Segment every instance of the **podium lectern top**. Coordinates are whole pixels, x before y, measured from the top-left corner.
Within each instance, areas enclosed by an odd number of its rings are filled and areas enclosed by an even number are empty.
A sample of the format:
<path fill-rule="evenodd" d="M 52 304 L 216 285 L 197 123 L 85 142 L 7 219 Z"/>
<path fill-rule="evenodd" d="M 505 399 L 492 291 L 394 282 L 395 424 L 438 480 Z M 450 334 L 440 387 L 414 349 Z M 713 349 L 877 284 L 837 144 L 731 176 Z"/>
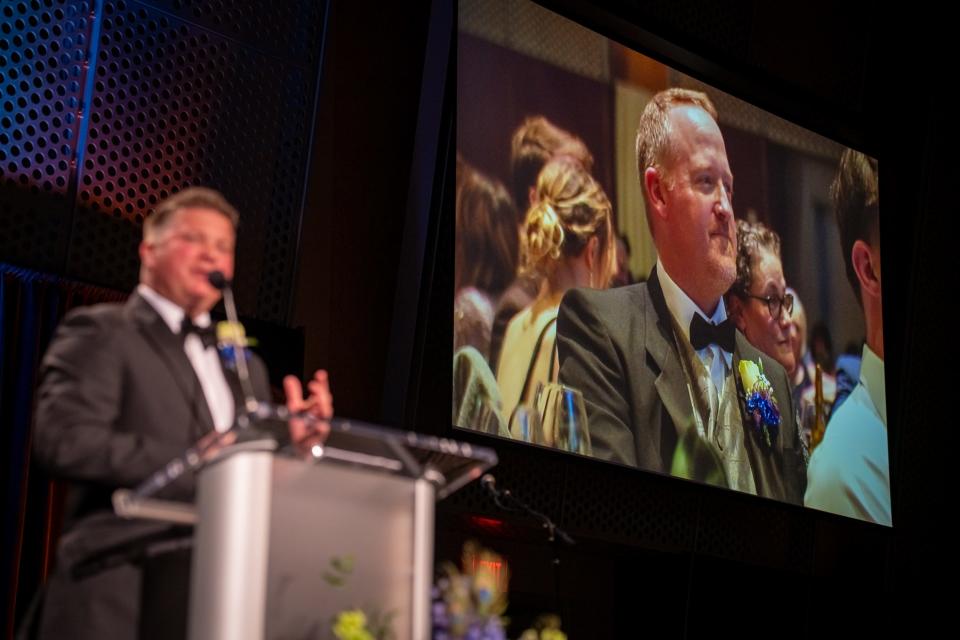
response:
<path fill-rule="evenodd" d="M 412 478 L 425 478 L 437 486 L 437 499 L 442 499 L 483 474 L 488 469 L 497 463 L 496 453 L 491 449 L 449 439 L 396 430 L 352 420 L 334 419 L 330 421 L 331 432 L 324 445 L 313 449 L 315 456 L 322 459 L 374 468 Z"/>
<path fill-rule="evenodd" d="M 245 428 L 234 428 L 238 443 L 227 447 L 204 463 L 200 444 L 196 445 L 149 477 L 139 486 L 131 490 L 119 489 L 114 492 L 113 501 L 116 513 L 122 517 L 155 519 L 191 525 L 197 520 L 191 505 L 153 499 L 157 493 L 184 473 L 209 467 L 239 452 L 260 449 L 276 450 L 276 455 L 313 459 L 319 462 L 353 465 L 375 472 L 396 475 L 412 479 L 425 479 L 435 486 L 436 499 L 441 500 L 477 478 L 497 463 L 496 453 L 491 449 L 449 439 L 408 432 L 354 420 L 335 418 L 319 422 L 329 425 L 329 434 L 324 443 L 305 448 L 292 444 L 277 450 L 276 442 L 287 433 L 287 421 L 293 418 L 284 407 L 263 403 Z"/>

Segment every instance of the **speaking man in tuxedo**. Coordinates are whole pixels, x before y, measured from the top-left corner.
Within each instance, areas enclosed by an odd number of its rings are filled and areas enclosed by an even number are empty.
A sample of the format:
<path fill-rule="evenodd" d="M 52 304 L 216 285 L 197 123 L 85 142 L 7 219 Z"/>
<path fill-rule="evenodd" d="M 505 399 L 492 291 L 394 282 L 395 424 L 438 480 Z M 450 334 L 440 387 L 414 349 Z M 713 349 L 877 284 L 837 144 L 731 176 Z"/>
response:
<path fill-rule="evenodd" d="M 637 164 L 647 209 L 648 222 L 659 257 L 647 283 L 603 291 L 580 289 L 569 292 L 561 304 L 558 322 L 560 382 L 583 391 L 595 456 L 650 470 L 708 481 L 745 492 L 798 503 L 802 500 L 805 478 L 789 384 L 783 368 L 751 345 L 729 322 L 722 297 L 736 279 L 736 232 L 733 208 L 733 178 L 713 105 L 706 94 L 674 88 L 656 94 L 640 118 L 637 136 Z"/>
<path fill-rule="evenodd" d="M 43 361 L 34 434 L 35 459 L 55 476 L 71 481 L 65 525 L 54 572 L 47 584 L 37 628 L 40 638 L 138 638 L 141 571 L 137 562 L 154 541 L 168 541 L 175 532 L 170 525 L 146 521 L 124 521 L 112 513 L 111 494 L 117 487 L 134 487 L 202 437 L 231 429 L 242 397 L 236 372 L 224 366 L 210 336 L 210 310 L 222 296 L 208 278 L 215 270 L 232 279 L 238 213 L 217 191 L 193 186 L 168 198 L 144 221 L 139 285 L 126 304 L 86 307 L 69 314 L 62 322 Z M 291 410 L 308 410 L 318 417 L 332 417 L 333 407 L 326 373 L 319 370 L 308 384 L 309 395 L 305 400 L 300 381 L 289 375 L 283 382 Z M 267 372 L 257 356 L 249 360 L 250 383 L 258 400 L 270 400 Z M 162 492 L 159 497 L 189 500 L 193 493 L 193 479 L 188 473 Z M 290 438 L 301 439 L 307 428 L 300 422 Z"/>

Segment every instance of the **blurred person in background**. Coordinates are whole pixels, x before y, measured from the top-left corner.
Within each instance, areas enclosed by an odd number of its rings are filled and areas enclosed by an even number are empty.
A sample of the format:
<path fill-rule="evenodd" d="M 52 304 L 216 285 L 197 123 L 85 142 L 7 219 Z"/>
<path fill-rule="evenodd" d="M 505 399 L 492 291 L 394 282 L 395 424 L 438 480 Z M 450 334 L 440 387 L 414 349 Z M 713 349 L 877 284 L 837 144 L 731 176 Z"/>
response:
<path fill-rule="evenodd" d="M 517 269 L 520 242 L 515 227 L 516 212 L 507 190 L 502 184 L 487 177 L 458 158 L 454 290 L 454 350 L 473 345 L 484 358 L 488 358 L 495 309 L 501 295 L 513 280 Z"/>
<path fill-rule="evenodd" d="M 835 361 L 831 334 L 827 325 L 821 321 L 817 321 L 811 329 L 809 342 L 811 354 L 816 365 L 820 365 L 824 373 L 833 375 Z"/>
<path fill-rule="evenodd" d="M 502 395 L 504 416 L 510 416 L 519 403 L 532 403 L 538 384 L 557 381 L 558 372 L 556 349 L 556 319 L 562 296 L 573 287 L 607 288 L 616 268 L 616 254 L 611 205 L 603 190 L 578 161 L 570 158 L 560 158 L 547 163 L 538 179 L 536 201 L 529 209 L 521 242 L 521 272 L 537 274 L 541 284 L 537 296 L 509 322 L 497 371 L 497 378 Z"/>
<path fill-rule="evenodd" d="M 836 375 L 836 397 L 834 408 L 839 407 L 852 392 L 858 383 L 861 365 L 861 356 L 863 344 L 852 343 L 847 345 L 844 351 L 837 359 L 835 367 Z"/>
<path fill-rule="evenodd" d="M 798 366 L 792 374 L 794 401 L 800 415 L 809 418 L 815 403 L 816 364 L 808 347 L 807 336 L 808 321 L 805 309 L 796 291 L 788 287 L 788 291 L 794 296 L 794 309 L 792 314 L 790 327 L 791 343 Z M 823 392 L 824 418 L 828 418 L 833 408 L 837 392 L 836 378 L 824 370 L 821 375 L 821 384 Z M 806 446 L 810 445 L 810 431 L 812 424 L 808 418 L 802 425 L 802 433 Z"/>
<path fill-rule="evenodd" d="M 629 239 L 624 233 L 617 234 L 617 271 L 614 276 L 611 287 L 619 287 L 634 284 L 636 280 L 629 268 L 629 262 L 631 254 Z"/>
<path fill-rule="evenodd" d="M 795 402 L 802 394 L 804 389 L 811 387 L 814 383 L 814 366 L 807 345 L 807 319 L 805 309 L 799 296 L 794 289 L 788 286 L 787 291 L 793 298 L 793 309 L 789 331 L 791 346 L 797 366 L 792 374 Z"/>

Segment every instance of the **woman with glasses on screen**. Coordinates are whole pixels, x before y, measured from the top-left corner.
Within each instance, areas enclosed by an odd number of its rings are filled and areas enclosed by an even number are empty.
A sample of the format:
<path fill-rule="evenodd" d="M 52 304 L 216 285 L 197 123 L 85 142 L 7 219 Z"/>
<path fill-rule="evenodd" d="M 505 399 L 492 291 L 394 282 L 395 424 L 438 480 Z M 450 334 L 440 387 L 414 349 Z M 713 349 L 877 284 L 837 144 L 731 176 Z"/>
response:
<path fill-rule="evenodd" d="M 790 377 L 798 366 L 791 341 L 791 317 L 794 302 L 792 294 L 787 292 L 780 254 L 780 238 L 776 233 L 761 223 L 755 223 L 739 220 L 737 224 L 737 279 L 726 295 L 726 302 L 729 313 L 735 325 L 753 345 L 774 359 L 784 367 Z"/>
<path fill-rule="evenodd" d="M 508 325 L 497 369 L 497 379 L 502 395 L 504 416 L 510 417 L 518 405 L 532 403 L 539 383 L 556 382 L 558 375 L 556 344 L 556 320 L 561 299 L 568 290 L 575 287 L 606 288 L 616 270 L 616 253 L 610 200 L 593 177 L 573 158 L 561 157 L 548 162 L 538 176 L 535 203 L 529 208 L 521 234 L 521 271 L 527 273 L 535 273 L 543 277 L 538 294 L 529 305 L 515 315 Z"/>

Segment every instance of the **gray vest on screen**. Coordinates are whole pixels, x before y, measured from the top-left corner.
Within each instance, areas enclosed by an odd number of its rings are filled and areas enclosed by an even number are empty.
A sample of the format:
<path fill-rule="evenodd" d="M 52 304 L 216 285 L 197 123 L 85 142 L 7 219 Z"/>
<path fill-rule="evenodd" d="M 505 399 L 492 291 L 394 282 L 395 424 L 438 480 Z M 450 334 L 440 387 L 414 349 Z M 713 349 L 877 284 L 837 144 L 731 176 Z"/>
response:
<path fill-rule="evenodd" d="M 733 489 L 756 495 L 757 489 L 748 453 L 745 447 L 745 436 L 733 368 L 728 366 L 722 390 L 717 390 L 708 371 L 699 357 L 674 321 L 674 336 L 680 357 L 681 365 L 688 383 L 696 428 L 701 438 L 715 454 L 721 464 L 728 486 Z"/>

